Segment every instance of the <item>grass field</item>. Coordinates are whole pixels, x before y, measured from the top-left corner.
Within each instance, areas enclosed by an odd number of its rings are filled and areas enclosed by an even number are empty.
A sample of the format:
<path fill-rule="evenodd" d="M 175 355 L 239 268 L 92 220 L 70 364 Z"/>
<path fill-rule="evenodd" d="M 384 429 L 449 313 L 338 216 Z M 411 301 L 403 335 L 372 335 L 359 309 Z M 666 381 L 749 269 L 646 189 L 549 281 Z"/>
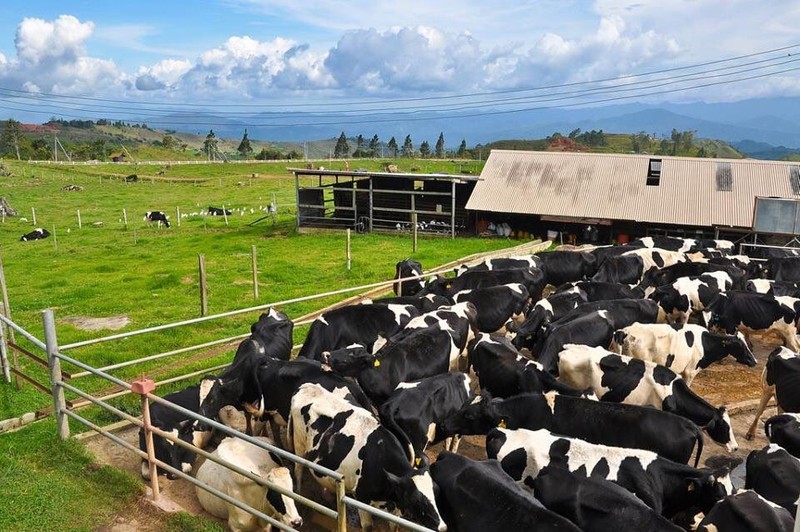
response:
<path fill-rule="evenodd" d="M 209 312 L 213 314 L 392 278 L 395 262 L 411 255 L 428 268 L 468 254 L 516 244 L 505 240 L 424 238 L 413 256 L 409 235 L 352 235 L 352 271 L 346 271 L 343 232 L 296 235 L 294 228 L 294 182 L 284 163 L 195 165 L 175 165 L 168 169 L 142 165 L 45 166 L 5 163 L 15 176 L 0 178 L 0 193 L 20 215 L 0 223 L 0 251 L 4 263 L 12 319 L 42 339 L 41 310 L 51 308 L 55 312 L 59 345 L 107 335 L 113 331 L 84 331 L 69 323 L 72 318 L 128 317 L 131 322 L 123 331 L 199 317 L 198 254 L 204 254 L 208 274 Z M 115 472 L 92 466 L 78 444 L 58 442 L 51 419 L 15 433 L 0 435 L 0 469 L 8 473 L 0 492 L 0 530 L 92 529 L 125 506 L 142 484 Z M 222 320 L 69 351 L 71 356 L 97 367 L 216 339 L 247 333 L 258 312 Z M 130 381 L 143 373 L 163 379 L 231 360 L 232 349 L 201 361 L 182 356 L 115 371 L 114 376 Z M 0 386 L 0 420 L 50 406 L 50 398 L 26 384 L 20 391 L 3 382 Z M 221 217 L 185 217 L 177 226 L 177 207 L 184 214 L 220 205 L 239 210 L 225 223 Z M 170 214 L 174 226 L 170 230 L 148 227 L 141 217 L 147 210 L 162 210 Z M 413 166 L 429 172 L 452 172 L 453 162 L 401 161 L 401 171 Z M 20 243 L 19 237 L 32 229 L 33 208 L 38 225 L 55 233 L 54 238 Z M 282 307 L 292 318 L 302 315 L 337 299 L 333 298 Z M 270 202 L 274 193 L 279 209 L 278 221 L 247 225 L 264 214 L 259 209 Z M 257 249 L 260 299 L 253 300 L 251 246 Z M 46 384 L 46 372 L 22 357 L 19 365 Z M 122 409 L 138 415 L 138 405 L 131 396 L 114 401 Z M 92 391 L 104 390 L 106 383 L 81 378 L 79 387 Z M 115 421 L 105 414 L 82 411 L 100 423 Z M 43 496 L 53 484 L 65 495 L 53 498 Z M 137 172 L 139 182 L 126 184 L 119 177 Z M 62 190 L 69 183 L 84 187 L 80 192 Z M 301 342 L 305 329 L 298 329 L 294 340 Z M 71 519 L 66 525 L 60 521 L 67 510 Z M 108 491 L 108 484 L 113 482 L 120 491 Z M 128 215 L 127 229 L 122 220 L 124 208 Z M 77 210 L 81 215 L 82 229 L 78 228 Z M 18 343 L 35 350 L 18 336 Z M 59 458 L 49 456 L 54 448 Z"/>

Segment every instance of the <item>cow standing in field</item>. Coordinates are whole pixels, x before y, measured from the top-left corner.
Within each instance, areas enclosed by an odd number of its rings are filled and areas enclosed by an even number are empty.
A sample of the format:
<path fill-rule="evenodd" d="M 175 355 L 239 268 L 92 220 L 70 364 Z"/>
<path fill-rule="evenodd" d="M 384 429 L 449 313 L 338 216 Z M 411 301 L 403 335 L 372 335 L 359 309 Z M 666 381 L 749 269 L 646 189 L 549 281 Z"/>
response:
<path fill-rule="evenodd" d="M 145 215 L 144 220 L 151 226 L 155 221 L 160 229 L 162 223 L 166 228 L 170 228 L 170 224 L 168 220 L 168 216 L 162 211 L 148 211 Z"/>

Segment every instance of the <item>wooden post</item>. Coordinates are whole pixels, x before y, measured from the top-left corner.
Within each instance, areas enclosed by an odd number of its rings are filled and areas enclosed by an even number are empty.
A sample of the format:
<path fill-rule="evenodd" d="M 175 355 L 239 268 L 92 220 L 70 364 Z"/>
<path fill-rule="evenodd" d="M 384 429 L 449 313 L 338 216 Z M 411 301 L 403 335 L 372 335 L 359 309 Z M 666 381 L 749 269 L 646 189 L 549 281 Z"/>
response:
<path fill-rule="evenodd" d="M 252 244 L 251 248 L 252 268 L 253 285 L 254 299 L 257 301 L 259 298 L 258 275 L 257 264 L 257 253 L 256 246 Z"/>
<path fill-rule="evenodd" d="M 54 223 L 53 227 L 52 236 L 53 234 L 54 251 L 57 252 L 58 252 L 57 236 L 56 227 Z"/>
<path fill-rule="evenodd" d="M 126 209 L 123 209 L 123 221 L 126 231 L 128 228 L 128 222 Z"/>
<path fill-rule="evenodd" d="M 455 239 L 456 233 L 455 223 L 456 217 L 456 185 L 455 181 L 451 181 L 451 186 L 451 239 Z"/>
<path fill-rule="evenodd" d="M 8 298 L 8 294 L 2 258 L 2 254 L 0 254 L 0 292 L 2 295 L 2 313 L 7 319 L 11 320 L 10 309 L 10 304 Z M 15 344 L 14 330 L 3 323 L 0 328 L 6 330 L 2 340 L 5 348 L 8 339 Z M 16 351 L 12 349 L 12 361 L 14 369 L 19 370 L 18 356 Z M 14 383 L 17 390 L 21 389 L 21 380 L 14 374 L 13 379 Z M 6 360 L 6 365 L 9 363 Z"/>
<path fill-rule="evenodd" d="M 176 207 L 176 214 L 177 226 L 180 227 L 181 223 L 181 219 L 180 206 Z"/>
<path fill-rule="evenodd" d="M 82 223 L 81 218 L 80 211 L 78 208 L 77 211 L 78 228 L 81 229 L 82 229 Z"/>
<path fill-rule="evenodd" d="M 225 224 L 227 227 L 228 225 L 228 219 L 225 207 L 225 203 L 224 205 L 223 203 L 222 208 Z"/>
<path fill-rule="evenodd" d="M 149 472 L 151 483 L 151 487 L 153 494 L 153 500 L 158 500 L 160 496 L 160 492 L 156 465 L 150 412 L 149 401 L 146 394 L 155 390 L 155 383 L 150 379 L 142 378 L 131 383 L 131 391 L 140 395 L 143 426 L 145 437 L 146 448 L 148 459 Z"/>
<path fill-rule="evenodd" d="M 412 215 L 412 231 L 413 235 L 412 252 L 415 253 L 417 252 L 418 244 L 418 226 L 417 221 L 418 217 L 415 211 Z"/>
<path fill-rule="evenodd" d="M 347 507 L 344 500 L 346 493 L 344 479 L 342 479 L 336 482 L 336 492 L 337 514 L 337 532 L 346 532 L 347 527 L 346 511 Z"/>
<path fill-rule="evenodd" d="M 200 294 L 200 298 L 201 316 L 206 316 L 208 308 L 207 301 L 207 289 L 206 278 L 205 259 L 203 253 L 198 256 L 199 260 L 199 274 Z"/>
<path fill-rule="evenodd" d="M 37 225 L 36 212 L 34 207 L 31 208 L 32 214 L 33 225 L 35 226 Z"/>
<path fill-rule="evenodd" d="M 50 374 L 52 395 L 54 404 L 54 413 L 59 437 L 63 440 L 69 438 L 70 430 L 67 417 L 65 412 L 67 408 L 64 394 L 64 390 L 61 385 L 63 378 L 61 367 L 60 360 L 56 355 L 58 348 L 53 311 L 49 309 L 42 311 L 42 316 L 48 359 L 48 363 Z"/>
<path fill-rule="evenodd" d="M 346 262 L 347 270 L 350 271 L 351 269 L 351 229 L 347 228 L 346 231 Z"/>

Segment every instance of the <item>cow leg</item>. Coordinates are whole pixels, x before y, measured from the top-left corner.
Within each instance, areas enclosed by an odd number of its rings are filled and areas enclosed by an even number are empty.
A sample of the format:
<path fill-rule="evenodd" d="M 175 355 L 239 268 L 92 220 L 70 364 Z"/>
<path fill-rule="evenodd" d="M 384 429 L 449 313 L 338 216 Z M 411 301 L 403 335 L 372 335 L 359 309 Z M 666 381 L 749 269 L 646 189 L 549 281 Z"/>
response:
<path fill-rule="evenodd" d="M 272 438 L 276 445 L 277 445 L 284 449 L 288 448 L 283 439 L 282 438 L 280 427 L 274 418 L 275 417 L 270 417 L 269 421 Z M 287 434 L 287 440 L 289 439 Z"/>
<path fill-rule="evenodd" d="M 757 412 L 754 417 L 753 421 L 744 437 L 748 440 L 752 440 L 754 438 L 757 425 L 765 409 L 767 404 L 772 397 L 775 391 L 775 386 L 767 386 L 762 388 L 762 395 Z"/>
<path fill-rule="evenodd" d="M 461 439 L 460 435 L 455 435 L 450 437 L 445 440 L 445 449 L 453 453 L 457 453 L 457 450 Z"/>

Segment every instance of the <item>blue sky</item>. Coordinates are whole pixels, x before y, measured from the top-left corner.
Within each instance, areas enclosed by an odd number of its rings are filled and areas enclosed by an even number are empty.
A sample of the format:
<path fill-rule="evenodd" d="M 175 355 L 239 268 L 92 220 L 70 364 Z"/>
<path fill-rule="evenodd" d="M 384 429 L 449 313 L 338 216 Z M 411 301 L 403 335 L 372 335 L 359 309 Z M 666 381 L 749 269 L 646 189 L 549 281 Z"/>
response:
<path fill-rule="evenodd" d="M 187 104 L 202 104 L 219 113 L 229 105 L 242 104 L 241 110 L 287 110 L 298 104 L 321 104 L 316 110 L 363 108 L 370 102 L 386 107 L 421 107 L 408 98 L 431 98 L 433 108 L 441 102 L 479 106 L 496 106 L 499 93 L 522 98 L 532 88 L 547 86 L 554 97 L 569 91 L 562 85 L 598 88 L 645 80 L 635 75 L 800 45 L 795 23 L 800 19 L 800 0 L 636 0 L 440 1 L 398 0 L 391 2 L 324 0 L 307 3 L 287 0 L 99 1 L 4 0 L 0 5 L 0 106 L 7 115 L 48 118 L 45 114 L 79 115 L 90 104 L 55 96 L 106 99 L 101 115 L 122 118 L 140 105 L 159 112 L 177 111 Z M 648 97 L 652 101 L 733 101 L 746 98 L 800 95 L 800 46 L 719 65 L 740 65 L 740 72 L 720 79 L 714 65 L 676 72 L 696 75 L 695 83 L 725 81 L 716 87 L 688 90 L 691 82 Z M 629 90 L 629 96 L 647 100 L 647 91 Z M 602 85 L 586 83 L 605 79 L 616 80 Z M 727 82 L 746 77 L 756 78 L 749 81 Z M 475 96 L 487 92 L 496 97 Z"/>

